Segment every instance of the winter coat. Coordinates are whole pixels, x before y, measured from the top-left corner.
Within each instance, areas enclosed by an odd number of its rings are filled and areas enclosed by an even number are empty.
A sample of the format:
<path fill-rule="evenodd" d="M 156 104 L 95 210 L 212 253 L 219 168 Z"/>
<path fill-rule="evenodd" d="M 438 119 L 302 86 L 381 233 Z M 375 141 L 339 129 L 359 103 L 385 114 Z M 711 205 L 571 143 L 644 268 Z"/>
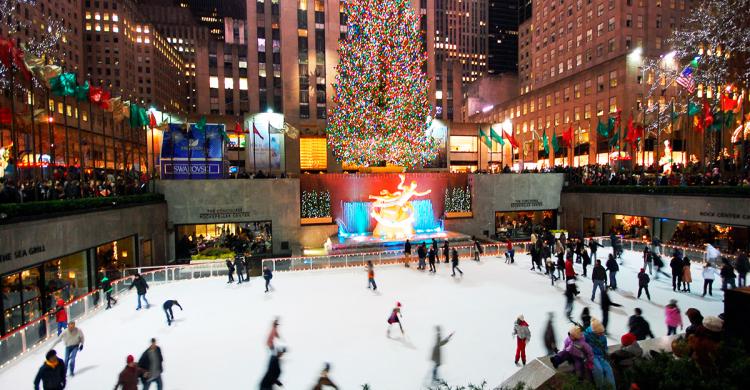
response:
<path fill-rule="evenodd" d="M 53 347 L 62 341 L 66 347 L 83 345 L 84 341 L 84 333 L 77 327 L 73 330 L 69 328 L 64 330 L 53 345 Z"/>
<path fill-rule="evenodd" d="M 271 280 L 273 276 L 272 271 L 269 269 L 264 269 L 263 274 L 264 279 L 267 280 Z"/>
<path fill-rule="evenodd" d="M 234 272 L 235 270 L 233 263 L 229 260 L 226 260 L 226 263 L 228 270 L 230 274 Z"/>
<path fill-rule="evenodd" d="M 683 265 L 682 278 L 683 282 L 688 283 L 692 283 L 691 269 L 689 265 L 685 265 L 684 267 Z"/>
<path fill-rule="evenodd" d="M 138 367 L 139 367 L 149 372 L 151 365 L 151 360 L 149 354 L 149 349 L 146 349 L 141 356 L 138 362 Z M 160 374 L 164 372 L 163 367 L 163 356 L 160 347 L 156 346 L 157 363 Z"/>
<path fill-rule="evenodd" d="M 601 307 L 604 312 L 609 311 L 610 306 L 620 307 L 623 305 L 614 302 L 610 299 L 608 294 L 605 290 L 601 295 Z"/>
<path fill-rule="evenodd" d="M 68 319 L 66 310 L 63 303 L 60 299 L 57 303 L 55 315 L 56 319 L 56 322 L 61 323 L 67 323 Z"/>
<path fill-rule="evenodd" d="M 261 389 L 272 388 L 272 385 L 283 386 L 279 380 L 280 374 L 281 376 L 280 364 L 278 356 L 275 355 L 271 357 L 268 368 L 260 384 Z"/>
<path fill-rule="evenodd" d="M 583 330 L 589 327 L 591 322 L 591 316 L 588 311 L 586 311 L 581 313 L 581 318 Z"/>
<path fill-rule="evenodd" d="M 747 255 L 748 254 L 742 253 L 737 257 L 736 265 L 736 269 L 738 273 L 743 274 L 750 272 L 750 262 Z"/>
<path fill-rule="evenodd" d="M 112 292 L 113 288 L 112 287 L 111 281 L 107 278 L 103 278 L 101 282 L 101 288 L 104 293 Z"/>
<path fill-rule="evenodd" d="M 667 326 L 674 327 L 682 326 L 683 324 L 682 319 L 681 312 L 677 306 L 666 305 L 665 310 L 665 322 Z"/>
<path fill-rule="evenodd" d="M 513 334 L 517 336 L 518 339 L 526 340 L 527 344 L 530 339 L 530 332 L 528 323 L 524 321 L 520 321 L 520 322 L 517 321 L 514 326 L 514 329 Z"/>
<path fill-rule="evenodd" d="M 565 262 L 565 275 L 566 279 L 575 277 L 576 275 L 573 265 L 573 262 L 569 260 Z"/>
<path fill-rule="evenodd" d="M 708 280 L 713 280 L 716 278 L 717 272 L 716 268 L 711 265 L 709 264 L 705 265 L 703 269 L 702 274 L 703 279 Z"/>
<path fill-rule="evenodd" d="M 241 273 L 243 270 L 243 264 L 242 259 L 238 257 L 238 258 L 235 259 L 234 266 L 238 273 Z"/>
<path fill-rule="evenodd" d="M 146 371 L 138 366 L 126 366 L 120 373 L 118 379 L 117 385 L 115 387 L 116 390 L 119 386 L 122 386 L 122 390 L 138 390 L 138 379 L 144 375 Z"/>
<path fill-rule="evenodd" d="M 557 254 L 564 253 L 565 249 L 564 245 L 562 244 L 561 240 L 557 240 L 555 244 L 555 254 Z"/>
<path fill-rule="evenodd" d="M 597 252 L 597 247 L 601 246 L 600 244 L 593 239 L 590 239 L 589 242 L 589 248 L 593 254 L 594 253 Z"/>
<path fill-rule="evenodd" d="M 434 263 L 436 259 L 437 253 L 436 249 L 432 248 L 431 248 L 428 253 L 428 259 L 430 263 Z"/>
<path fill-rule="evenodd" d="M 614 352 L 610 355 L 611 360 L 616 364 L 622 369 L 627 369 L 633 366 L 637 361 L 643 357 L 643 350 L 638 343 L 639 342 L 634 342 L 633 344 L 623 347 L 619 350 Z"/>
<path fill-rule="evenodd" d="M 722 268 L 720 272 L 721 277 L 725 279 L 733 279 L 737 276 L 736 275 L 733 268 L 730 264 L 725 264 Z"/>
<path fill-rule="evenodd" d="M 439 333 L 436 337 L 436 341 L 433 349 L 431 358 L 434 363 L 439 366 L 442 362 L 441 357 L 441 347 L 446 344 L 450 341 L 450 336 L 441 340 Z"/>
<path fill-rule="evenodd" d="M 61 359 L 56 359 L 56 363 L 51 363 L 50 361 L 46 360 L 39 370 L 34 380 L 34 388 L 39 390 L 39 384 L 41 381 L 43 390 L 60 390 L 64 388 L 66 384 L 66 367 Z"/>
<path fill-rule="evenodd" d="M 590 265 L 591 263 L 591 258 L 587 251 L 583 251 L 582 255 L 583 259 L 583 265 L 586 266 Z"/>
<path fill-rule="evenodd" d="M 129 288 L 131 290 L 134 286 L 135 287 L 138 295 L 145 295 L 149 287 L 147 283 L 143 277 L 138 277 L 134 279 Z"/>
<path fill-rule="evenodd" d="M 423 259 L 426 258 L 426 251 L 425 247 L 421 246 L 419 246 L 417 250 L 417 254 L 419 259 Z"/>
<path fill-rule="evenodd" d="M 459 259 L 457 251 L 454 249 L 451 254 L 451 259 L 453 267 L 454 266 L 458 266 L 459 264 Z"/>
<path fill-rule="evenodd" d="M 682 260 L 677 257 L 673 257 L 671 261 L 670 262 L 670 267 L 672 271 L 673 275 L 676 274 L 681 274 L 683 265 Z"/>
<path fill-rule="evenodd" d="M 563 350 L 567 351 L 575 359 L 581 359 L 587 362 L 593 362 L 593 351 L 590 345 L 586 342 L 584 338 L 573 340 L 568 335 L 564 342 L 564 346 Z"/>
<path fill-rule="evenodd" d="M 404 246 L 404 253 L 407 254 L 411 254 L 411 244 L 410 242 L 406 242 Z"/>
<path fill-rule="evenodd" d="M 592 274 L 592 280 L 594 280 L 605 281 L 607 278 L 606 271 L 604 267 L 600 265 L 596 265 L 593 269 Z"/>
<path fill-rule="evenodd" d="M 648 322 L 642 316 L 638 315 L 633 315 L 628 319 L 628 324 L 629 332 L 635 335 L 637 340 L 645 340 L 646 337 L 655 338 L 651 330 Z"/>
<path fill-rule="evenodd" d="M 617 262 L 614 258 L 611 258 L 607 260 L 606 265 L 606 269 L 611 272 L 618 272 L 619 270 L 619 266 Z"/>
<path fill-rule="evenodd" d="M 607 349 L 607 339 L 605 335 L 597 335 L 590 326 L 584 331 L 584 337 L 587 343 L 591 348 L 594 356 L 603 357 L 606 355 Z"/>
<path fill-rule="evenodd" d="M 544 342 L 547 349 L 553 350 L 557 350 L 556 338 L 553 325 L 551 319 L 547 324 L 545 331 L 544 338 Z"/>
<path fill-rule="evenodd" d="M 650 281 L 650 279 L 649 275 L 644 272 L 639 272 L 637 276 L 638 276 L 638 283 L 639 287 L 647 287 Z"/>

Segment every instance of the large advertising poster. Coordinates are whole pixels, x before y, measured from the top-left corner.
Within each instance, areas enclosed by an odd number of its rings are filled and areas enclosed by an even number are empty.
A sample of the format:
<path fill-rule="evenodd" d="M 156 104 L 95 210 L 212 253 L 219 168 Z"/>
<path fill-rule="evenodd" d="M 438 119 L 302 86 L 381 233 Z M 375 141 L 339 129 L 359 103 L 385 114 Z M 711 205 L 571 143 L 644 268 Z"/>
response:
<path fill-rule="evenodd" d="M 282 158 L 284 149 L 284 135 L 281 130 L 284 126 L 283 115 L 272 113 L 260 113 L 248 118 L 246 125 L 249 131 L 248 144 L 246 147 L 248 159 L 247 167 L 254 172 L 263 171 L 267 173 L 279 172 L 284 170 L 285 166 Z"/>
<path fill-rule="evenodd" d="M 168 130 L 164 133 L 161 151 L 162 179 L 218 179 L 223 178 L 223 139 L 222 135 L 224 125 L 218 124 L 206 124 L 203 129 L 198 129 L 195 124 L 190 124 L 187 128 L 182 124 L 170 124 Z"/>
<path fill-rule="evenodd" d="M 438 155 L 431 161 L 425 164 L 424 168 L 447 168 L 448 164 L 447 157 L 447 147 L 448 127 L 445 122 L 438 120 L 433 120 L 428 130 L 430 136 L 438 142 Z"/>

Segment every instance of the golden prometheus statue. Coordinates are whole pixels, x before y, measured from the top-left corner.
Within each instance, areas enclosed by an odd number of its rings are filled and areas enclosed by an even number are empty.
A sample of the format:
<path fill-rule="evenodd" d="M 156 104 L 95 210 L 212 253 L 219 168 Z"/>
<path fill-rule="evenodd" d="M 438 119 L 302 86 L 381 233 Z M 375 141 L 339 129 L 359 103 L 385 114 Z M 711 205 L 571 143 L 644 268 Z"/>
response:
<path fill-rule="evenodd" d="M 380 191 L 380 195 L 370 195 L 369 198 L 374 200 L 372 207 L 371 216 L 376 220 L 377 224 L 373 232 L 373 236 L 383 237 L 390 239 L 402 239 L 414 235 L 414 209 L 411 203 L 411 198 L 418 196 L 423 196 L 431 193 L 431 189 L 424 192 L 416 192 L 417 185 L 416 181 L 411 181 L 410 185 L 404 186 L 405 178 L 405 174 L 400 174 L 400 183 L 397 187 L 398 191 L 392 193 L 385 189 Z"/>

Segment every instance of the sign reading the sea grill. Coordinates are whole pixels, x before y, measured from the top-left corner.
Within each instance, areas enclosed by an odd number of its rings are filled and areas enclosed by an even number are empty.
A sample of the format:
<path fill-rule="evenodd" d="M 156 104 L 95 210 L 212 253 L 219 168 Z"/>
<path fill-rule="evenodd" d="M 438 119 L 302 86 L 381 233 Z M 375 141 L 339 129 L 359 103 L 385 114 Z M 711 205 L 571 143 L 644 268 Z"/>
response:
<path fill-rule="evenodd" d="M 540 208 L 544 206 L 543 202 L 537 199 L 521 199 L 519 200 L 512 200 L 510 207 L 513 209 L 536 209 Z"/>
<path fill-rule="evenodd" d="M 4 262 L 22 258 L 27 256 L 32 255 L 43 252 L 45 252 L 45 245 L 36 245 L 30 247 L 16 250 L 12 252 L 0 253 L 0 262 Z"/>

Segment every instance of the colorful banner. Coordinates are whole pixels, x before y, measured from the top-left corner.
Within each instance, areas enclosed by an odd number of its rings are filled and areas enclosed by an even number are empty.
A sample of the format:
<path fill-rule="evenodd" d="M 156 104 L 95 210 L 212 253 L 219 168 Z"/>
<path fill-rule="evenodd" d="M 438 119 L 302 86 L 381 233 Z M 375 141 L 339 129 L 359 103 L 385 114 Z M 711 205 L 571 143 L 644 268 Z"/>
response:
<path fill-rule="evenodd" d="M 223 139 L 222 134 L 224 125 L 218 124 L 206 124 L 202 130 L 192 123 L 188 131 L 183 124 L 170 124 L 168 130 L 164 133 L 161 152 L 161 177 L 165 179 L 223 179 Z"/>

